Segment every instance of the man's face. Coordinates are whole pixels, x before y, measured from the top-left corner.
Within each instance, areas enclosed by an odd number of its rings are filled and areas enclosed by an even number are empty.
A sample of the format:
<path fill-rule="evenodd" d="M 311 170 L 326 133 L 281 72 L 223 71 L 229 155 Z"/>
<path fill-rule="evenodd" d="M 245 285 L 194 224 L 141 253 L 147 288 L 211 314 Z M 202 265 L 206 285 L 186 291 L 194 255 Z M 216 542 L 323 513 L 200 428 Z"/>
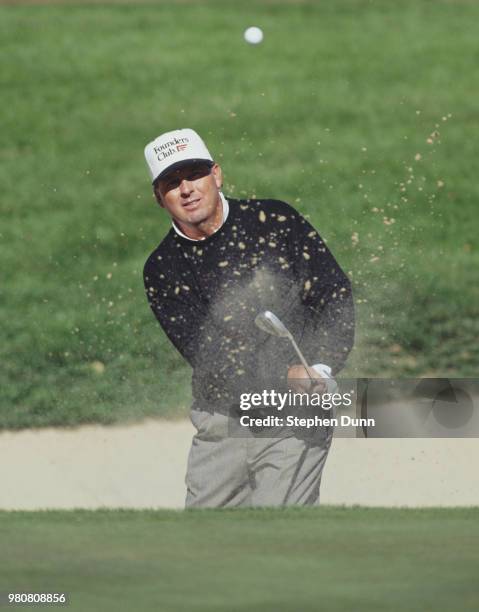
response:
<path fill-rule="evenodd" d="M 222 175 L 220 165 L 214 164 L 212 168 L 206 164 L 198 163 L 192 163 L 165 176 L 155 184 L 154 190 L 158 203 L 167 210 L 171 217 L 181 225 L 194 226 L 213 220 L 221 203 L 219 192 L 222 182 Z"/>

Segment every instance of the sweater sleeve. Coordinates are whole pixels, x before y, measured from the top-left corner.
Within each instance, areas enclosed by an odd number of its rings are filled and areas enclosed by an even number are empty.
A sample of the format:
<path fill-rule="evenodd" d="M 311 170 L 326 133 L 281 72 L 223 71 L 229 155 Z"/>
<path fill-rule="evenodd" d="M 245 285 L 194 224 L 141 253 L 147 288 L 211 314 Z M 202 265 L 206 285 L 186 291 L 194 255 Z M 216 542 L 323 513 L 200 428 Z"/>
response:
<path fill-rule="evenodd" d="M 189 285 L 180 278 L 174 281 L 154 263 L 153 258 L 152 257 L 146 262 L 143 272 L 143 277 L 146 295 L 150 308 L 170 341 L 191 366 L 193 367 L 197 353 L 197 338 L 204 315 L 201 306 L 189 297 L 190 289 Z"/>
<path fill-rule="evenodd" d="M 193 391 L 196 399 L 214 402 L 237 396 L 245 384 L 246 378 L 251 381 L 250 365 L 255 346 L 244 343 L 244 338 L 236 337 L 234 332 L 222 323 L 207 306 L 203 304 L 194 290 L 182 279 L 173 280 L 156 268 L 155 263 L 149 260 L 144 269 L 144 281 L 147 298 L 152 311 L 169 339 L 193 369 Z"/>
<path fill-rule="evenodd" d="M 293 225 L 291 239 L 292 258 L 296 265 L 295 274 L 298 291 L 297 298 L 287 316 L 298 333 L 299 345 L 310 364 L 321 362 L 331 367 L 333 377 L 342 369 L 354 342 L 354 309 L 351 283 L 313 226 L 295 211 L 292 216 Z"/>

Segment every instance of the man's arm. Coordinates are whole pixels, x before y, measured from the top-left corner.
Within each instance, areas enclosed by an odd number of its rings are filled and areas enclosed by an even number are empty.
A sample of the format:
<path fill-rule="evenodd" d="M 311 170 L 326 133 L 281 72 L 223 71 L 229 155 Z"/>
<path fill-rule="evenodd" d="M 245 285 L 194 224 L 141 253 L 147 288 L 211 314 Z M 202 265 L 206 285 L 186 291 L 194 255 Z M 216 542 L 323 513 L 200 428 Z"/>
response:
<path fill-rule="evenodd" d="M 152 257 L 146 262 L 143 272 L 143 277 L 146 295 L 150 307 L 168 338 L 189 364 L 193 367 L 197 356 L 197 339 L 201 326 L 201 322 L 204 318 L 204 313 L 201 308 L 201 303 L 193 303 L 189 297 L 190 287 L 179 278 L 173 280 L 156 265 Z"/>
<path fill-rule="evenodd" d="M 144 269 L 144 283 L 148 301 L 155 316 L 172 343 L 194 370 L 196 380 L 200 382 L 202 396 L 209 401 L 221 400 L 227 393 L 245 384 L 245 378 L 251 379 L 251 364 L 255 346 L 245 344 L 244 339 L 236 337 L 235 333 L 204 305 L 191 287 L 167 274 L 162 273 L 155 265 L 154 261 L 149 260 Z"/>
<path fill-rule="evenodd" d="M 331 367 L 333 377 L 341 370 L 353 345 L 355 321 L 351 283 L 315 229 L 297 212 L 293 217 L 293 228 L 291 245 L 293 261 L 297 262 L 295 271 L 299 292 L 298 299 L 288 314 L 288 318 L 294 322 L 296 329 L 302 328 L 298 343 L 310 364 L 323 363 Z"/>

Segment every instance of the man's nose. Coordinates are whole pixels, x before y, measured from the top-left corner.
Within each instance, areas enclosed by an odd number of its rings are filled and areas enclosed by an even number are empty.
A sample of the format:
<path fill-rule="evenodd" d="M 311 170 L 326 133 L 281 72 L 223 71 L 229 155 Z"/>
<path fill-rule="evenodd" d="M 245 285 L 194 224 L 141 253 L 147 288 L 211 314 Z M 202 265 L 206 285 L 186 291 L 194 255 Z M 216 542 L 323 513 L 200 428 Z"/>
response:
<path fill-rule="evenodd" d="M 192 189 L 192 185 L 191 182 L 186 179 L 183 179 L 180 183 L 180 194 L 183 195 L 187 196 L 191 193 Z"/>

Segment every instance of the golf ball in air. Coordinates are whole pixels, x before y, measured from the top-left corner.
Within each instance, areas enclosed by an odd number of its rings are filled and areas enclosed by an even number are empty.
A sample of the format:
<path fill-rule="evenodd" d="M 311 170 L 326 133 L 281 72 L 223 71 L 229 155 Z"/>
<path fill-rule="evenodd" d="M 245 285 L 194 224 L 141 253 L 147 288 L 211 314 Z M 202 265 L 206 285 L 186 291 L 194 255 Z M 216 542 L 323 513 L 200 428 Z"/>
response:
<path fill-rule="evenodd" d="M 262 42 L 263 38 L 263 31 L 259 27 L 253 26 L 246 29 L 244 33 L 244 38 L 248 43 L 253 44 L 258 44 Z"/>

